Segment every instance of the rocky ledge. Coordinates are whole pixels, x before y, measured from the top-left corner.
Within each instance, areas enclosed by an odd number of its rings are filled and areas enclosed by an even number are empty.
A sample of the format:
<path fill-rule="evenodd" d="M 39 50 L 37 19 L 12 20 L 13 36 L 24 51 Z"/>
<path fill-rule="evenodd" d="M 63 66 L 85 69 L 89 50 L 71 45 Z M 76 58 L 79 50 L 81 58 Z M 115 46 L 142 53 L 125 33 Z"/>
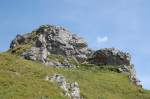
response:
<path fill-rule="evenodd" d="M 65 28 L 60 26 L 50 25 L 42 25 L 37 29 L 29 33 L 22 35 L 17 35 L 15 39 L 11 41 L 10 48 L 11 52 L 14 53 L 14 48 L 15 50 L 18 46 L 30 44 L 32 46 L 21 53 L 22 57 L 26 59 L 35 61 L 39 61 L 43 63 L 48 66 L 67 67 L 74 67 L 74 69 L 77 65 L 82 63 L 93 64 L 100 66 L 102 65 L 106 66 L 111 65 L 117 68 L 120 72 L 127 73 L 132 82 L 134 82 L 136 85 L 141 86 L 138 79 L 137 79 L 135 70 L 133 64 L 131 64 L 131 55 L 128 53 L 123 52 L 115 48 L 108 48 L 102 49 L 95 51 L 90 48 L 88 48 L 88 45 L 84 39 L 73 33 L 72 33 Z M 51 60 L 50 57 L 52 55 L 57 55 L 56 59 Z M 72 61 L 74 61 L 75 65 Z"/>

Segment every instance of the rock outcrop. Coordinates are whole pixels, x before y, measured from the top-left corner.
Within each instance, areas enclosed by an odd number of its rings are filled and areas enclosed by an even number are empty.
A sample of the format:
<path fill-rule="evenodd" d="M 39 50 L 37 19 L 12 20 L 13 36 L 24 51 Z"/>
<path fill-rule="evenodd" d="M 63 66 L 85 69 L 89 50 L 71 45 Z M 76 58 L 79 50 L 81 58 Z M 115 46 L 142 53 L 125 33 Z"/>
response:
<path fill-rule="evenodd" d="M 110 65 L 114 66 L 121 72 L 123 72 L 128 74 L 131 81 L 135 83 L 136 85 L 141 86 L 140 82 L 137 78 L 136 76 L 136 72 L 134 68 L 134 66 L 135 65 L 131 64 L 131 55 L 128 53 L 123 52 L 115 48 L 105 48 L 103 49 L 97 50 L 97 51 L 93 53 L 93 54 L 89 60 L 89 63 L 99 65 L 107 65 L 105 66 Z"/>
<path fill-rule="evenodd" d="M 21 35 L 17 35 L 15 39 L 11 42 L 10 48 L 14 48 L 16 46 L 21 44 L 32 43 L 34 47 L 39 48 L 40 50 L 41 55 L 41 59 L 40 60 L 44 62 L 46 61 L 46 57 L 48 53 L 50 54 L 54 54 L 61 55 L 66 57 L 67 56 L 74 56 L 79 62 L 83 62 L 87 59 L 87 55 L 90 55 L 91 51 L 92 50 L 88 49 L 87 44 L 84 39 L 74 34 L 73 34 L 66 29 L 60 26 L 48 25 L 42 25 L 44 26 L 40 26 L 37 30 L 30 34 Z M 22 54 L 29 58 L 31 56 L 26 56 L 31 54 L 27 52 L 25 53 L 27 54 Z M 29 50 L 36 50 L 33 48 Z"/>
<path fill-rule="evenodd" d="M 100 65 L 118 65 L 116 66 L 121 65 L 130 65 L 131 63 L 130 64 L 131 60 L 131 55 L 129 53 L 125 53 L 117 49 L 113 48 L 107 48 L 98 50 L 96 52 L 95 51 L 90 60 L 90 63 Z"/>
<path fill-rule="evenodd" d="M 52 82 L 56 82 L 61 89 L 63 89 L 64 93 L 63 91 L 63 95 L 70 97 L 68 98 L 71 99 L 80 99 L 80 91 L 79 86 L 77 82 L 69 83 L 66 81 L 65 77 L 59 74 L 55 74 L 52 76 L 46 76 L 45 80 L 48 81 Z"/>
<path fill-rule="evenodd" d="M 121 72 L 125 72 L 129 74 L 129 78 L 137 85 L 139 85 L 139 81 L 136 77 L 135 68 L 134 70 L 134 65 L 131 64 L 131 56 L 129 53 L 125 53 L 117 49 L 113 48 L 108 48 L 102 49 L 95 51 L 91 50 L 88 46 L 86 42 L 83 38 L 76 35 L 70 32 L 66 29 L 64 27 L 51 25 L 43 25 L 31 33 L 26 34 L 22 35 L 17 35 L 15 39 L 11 42 L 10 48 L 13 49 L 17 46 L 19 45 L 30 44 L 32 45 L 32 47 L 21 54 L 22 57 L 29 60 L 36 60 L 40 61 L 48 66 L 65 67 L 77 67 L 73 64 L 69 63 L 69 58 L 72 57 L 76 62 L 81 63 L 88 63 L 98 65 L 103 65 L 108 66 L 106 65 L 111 65 L 117 68 Z M 59 55 L 63 56 L 65 59 L 62 60 L 64 61 L 51 60 L 49 59 L 49 55 L 53 55 L 51 54 Z"/>

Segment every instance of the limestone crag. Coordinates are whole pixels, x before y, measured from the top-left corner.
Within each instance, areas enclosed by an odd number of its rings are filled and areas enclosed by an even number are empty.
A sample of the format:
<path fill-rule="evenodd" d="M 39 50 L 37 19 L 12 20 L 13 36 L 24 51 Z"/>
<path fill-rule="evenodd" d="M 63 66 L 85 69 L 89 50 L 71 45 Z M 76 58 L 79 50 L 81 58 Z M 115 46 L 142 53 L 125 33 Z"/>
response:
<path fill-rule="evenodd" d="M 63 88 L 64 93 L 63 91 L 63 95 L 67 96 L 71 99 L 80 99 L 80 91 L 79 86 L 77 82 L 69 83 L 66 81 L 65 77 L 59 74 L 55 74 L 52 76 L 46 76 L 45 80 L 48 81 L 52 82 L 56 82 L 59 86 L 62 90 Z"/>

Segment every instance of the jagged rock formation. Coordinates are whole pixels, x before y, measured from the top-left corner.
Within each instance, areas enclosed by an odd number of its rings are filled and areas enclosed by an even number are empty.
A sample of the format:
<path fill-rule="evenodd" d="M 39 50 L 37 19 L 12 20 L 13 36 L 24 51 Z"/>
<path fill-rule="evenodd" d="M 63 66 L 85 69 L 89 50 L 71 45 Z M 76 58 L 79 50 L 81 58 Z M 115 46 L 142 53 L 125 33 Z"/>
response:
<path fill-rule="evenodd" d="M 60 26 L 48 25 L 44 25 L 42 26 L 41 26 L 36 30 L 31 33 L 26 34 L 22 35 L 17 35 L 15 39 L 11 42 L 10 47 L 12 49 L 20 45 L 29 44 L 33 45 L 32 46 L 32 47 L 21 54 L 22 57 L 26 59 L 35 61 L 36 60 L 40 61 L 48 66 L 67 67 L 77 67 L 73 64 L 70 64 L 68 58 L 68 57 L 72 57 L 72 58 L 74 61 L 82 63 L 82 62 L 86 61 L 87 57 L 91 54 L 92 50 L 90 50 L 87 46 L 87 44 L 84 39 L 74 34 L 73 34 L 66 29 Z M 61 55 L 66 58 L 64 62 L 60 62 L 55 60 L 50 60 L 49 61 L 48 56 L 52 54 Z"/>
<path fill-rule="evenodd" d="M 56 82 L 59 86 L 59 87 L 63 89 L 64 93 L 63 91 L 63 95 L 67 96 L 71 99 L 80 99 L 80 91 L 79 86 L 77 82 L 69 83 L 66 81 L 65 77 L 59 74 L 55 74 L 52 76 L 46 76 L 46 80 L 45 78 L 46 81 Z"/>
<path fill-rule="evenodd" d="M 64 28 L 60 26 L 49 25 L 45 25 L 41 26 L 33 33 L 22 35 L 17 35 L 15 39 L 12 42 L 10 46 L 10 48 L 13 48 L 18 45 L 23 44 L 29 43 L 33 44 L 34 48 L 31 48 L 29 52 L 24 53 L 23 56 L 27 57 L 29 60 L 30 56 L 33 57 L 30 53 L 32 51 L 38 52 L 41 54 L 40 60 L 39 57 L 34 56 L 34 58 L 34 59 L 38 59 L 45 63 L 46 62 L 46 58 L 48 54 L 53 54 L 62 55 L 66 57 L 67 56 L 72 56 L 76 58 L 79 62 L 83 62 L 87 59 L 87 55 L 88 55 L 92 52 L 90 51 L 92 50 L 88 49 L 87 44 L 83 38 L 76 36 L 78 35 L 73 34 Z M 32 60 L 32 58 L 30 59 Z M 38 48 L 40 49 L 37 49 Z M 38 51 L 35 51 L 36 50 Z"/>
<path fill-rule="evenodd" d="M 97 51 L 93 53 L 93 54 L 89 60 L 89 61 L 91 64 L 102 65 L 112 65 L 117 67 L 120 72 L 124 72 L 129 74 L 129 76 L 130 80 L 134 82 L 137 85 L 141 86 L 140 83 L 141 82 L 137 79 L 136 74 L 136 72 L 134 68 L 134 66 L 135 65 L 131 64 L 131 55 L 129 53 L 125 53 L 123 52 L 118 49 L 114 48 L 106 48 L 98 50 Z"/>

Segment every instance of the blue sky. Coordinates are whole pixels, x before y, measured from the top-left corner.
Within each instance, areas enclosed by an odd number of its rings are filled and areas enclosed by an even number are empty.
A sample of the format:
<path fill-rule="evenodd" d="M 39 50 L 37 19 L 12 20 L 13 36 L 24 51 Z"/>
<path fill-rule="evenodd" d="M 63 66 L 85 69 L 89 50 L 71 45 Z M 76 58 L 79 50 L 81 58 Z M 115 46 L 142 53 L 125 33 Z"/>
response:
<path fill-rule="evenodd" d="M 132 57 L 132 61 L 135 65 L 138 77 L 142 82 L 142 83 L 146 89 L 150 89 L 150 60 L 149 62 L 150 56 L 150 45 L 149 47 L 150 39 L 150 27 L 149 29 L 150 23 L 150 0 L 0 0 L 0 51 L 4 51 L 8 49 L 10 41 L 14 38 L 16 34 L 20 34 L 30 32 L 38 27 L 43 24 L 50 24 L 61 25 L 67 28 L 72 32 L 84 37 L 88 42 L 90 47 L 94 49 L 98 49 L 108 47 L 115 47 L 127 52 L 131 53 Z"/>

